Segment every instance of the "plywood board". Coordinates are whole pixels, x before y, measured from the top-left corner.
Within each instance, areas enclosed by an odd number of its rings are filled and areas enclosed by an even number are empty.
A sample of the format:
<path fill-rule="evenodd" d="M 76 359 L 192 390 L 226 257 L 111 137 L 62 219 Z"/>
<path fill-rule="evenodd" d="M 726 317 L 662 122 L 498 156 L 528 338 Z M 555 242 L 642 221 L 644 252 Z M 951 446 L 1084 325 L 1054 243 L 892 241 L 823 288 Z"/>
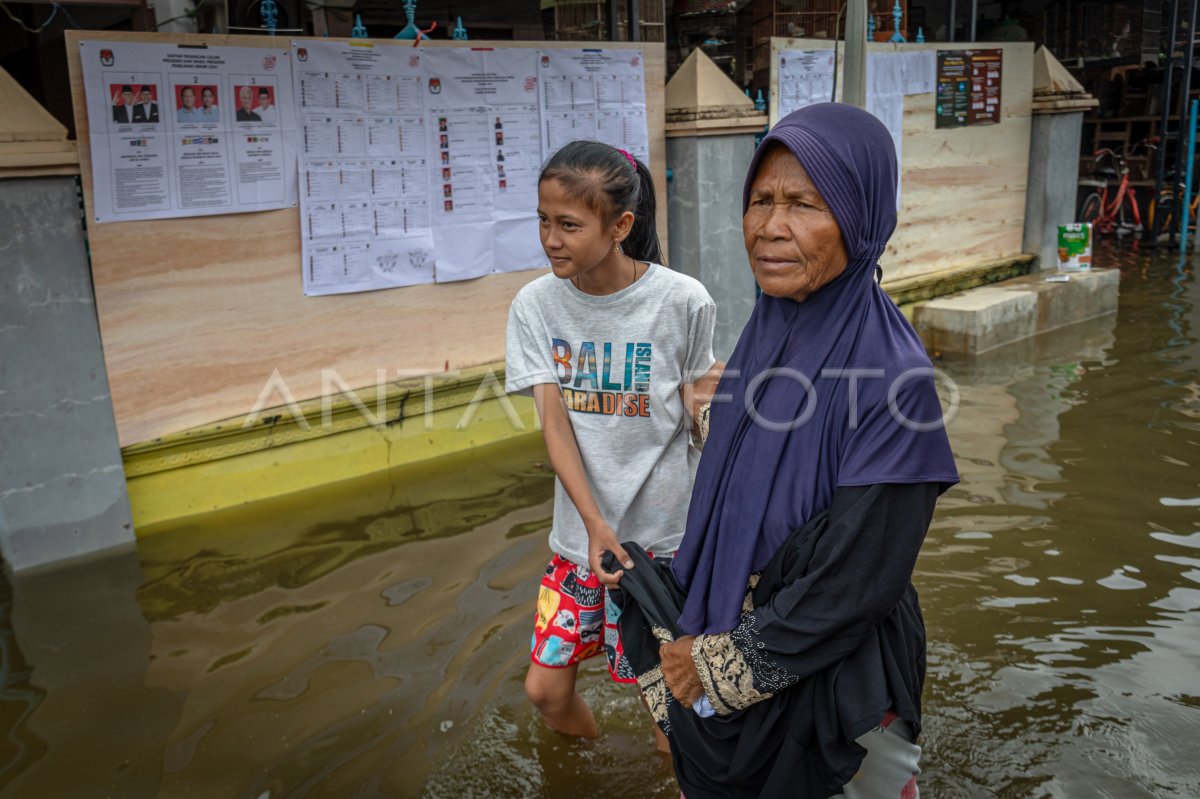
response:
<path fill-rule="evenodd" d="M 544 270 L 488 276 L 477 280 L 308 299 L 302 295 L 299 214 L 295 208 L 261 213 L 92 225 L 88 232 L 100 325 L 119 438 L 122 447 L 249 413 L 275 372 L 298 401 L 322 395 L 322 370 L 331 370 L 350 387 L 374 386 L 381 369 L 387 380 L 496 362 L 503 359 L 507 310 L 515 293 Z M 69 30 L 67 46 L 87 216 L 93 219 L 91 158 L 78 43 L 83 40 L 171 42 L 220 46 L 276 47 L 289 37 L 144 34 Z M 661 43 L 604 43 L 603 47 L 644 50 L 650 162 L 660 200 L 657 223 L 662 243 L 667 244 L 664 116 L 665 50 Z M 512 47 L 515 43 L 431 41 L 422 47 Z M 523 42 L 521 46 L 550 48 L 587 46 L 568 42 Z M 380 46 L 412 47 L 412 43 L 379 41 Z M 283 404 L 286 398 L 275 392 L 271 404 Z"/>
<path fill-rule="evenodd" d="M 868 44 L 868 53 L 948 49 L 1000 49 L 1004 50 L 1001 95 L 1001 124 L 936 130 L 934 92 L 904 97 L 902 187 L 897 229 L 881 259 L 885 282 L 934 274 L 946 270 L 1021 254 L 1032 120 L 1033 43 L 973 43 L 879 44 Z M 778 53 L 783 50 L 833 49 L 829 40 L 772 38 L 770 103 L 774 109 L 778 96 Z"/>

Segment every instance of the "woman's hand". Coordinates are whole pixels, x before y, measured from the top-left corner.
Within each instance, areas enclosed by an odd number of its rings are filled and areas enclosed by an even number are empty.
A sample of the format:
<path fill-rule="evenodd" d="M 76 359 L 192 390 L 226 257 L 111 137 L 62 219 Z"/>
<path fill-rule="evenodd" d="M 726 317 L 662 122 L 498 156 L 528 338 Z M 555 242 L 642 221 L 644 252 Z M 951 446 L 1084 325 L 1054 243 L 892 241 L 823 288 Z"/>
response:
<path fill-rule="evenodd" d="M 662 671 L 667 687 L 678 701 L 689 707 L 702 696 L 704 692 L 691 653 L 694 636 L 684 636 L 670 643 L 662 644 L 659 651 Z"/>
<path fill-rule="evenodd" d="M 616 534 L 607 523 L 603 522 L 588 526 L 588 537 L 589 541 L 588 554 L 589 568 L 598 578 L 602 585 L 609 586 L 617 586 L 623 573 L 623 569 L 612 572 L 605 571 L 602 564 L 603 553 L 607 551 L 612 552 L 619 562 L 627 568 L 631 568 L 635 565 L 622 547 Z"/>

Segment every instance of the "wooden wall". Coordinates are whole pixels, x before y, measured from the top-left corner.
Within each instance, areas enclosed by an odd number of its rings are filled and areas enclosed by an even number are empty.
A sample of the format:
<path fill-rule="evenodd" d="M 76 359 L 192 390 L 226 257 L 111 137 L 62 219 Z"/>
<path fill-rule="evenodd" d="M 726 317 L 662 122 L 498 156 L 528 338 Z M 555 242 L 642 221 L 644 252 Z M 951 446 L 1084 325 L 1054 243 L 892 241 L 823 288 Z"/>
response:
<path fill-rule="evenodd" d="M 89 225 L 88 233 L 100 326 L 120 444 L 125 446 L 249 413 L 276 369 L 297 401 L 321 395 L 321 369 L 333 369 L 351 387 L 374 386 L 380 369 L 391 379 L 502 361 L 508 306 L 521 286 L 544 273 L 540 270 L 490 276 L 476 280 L 307 299 L 302 295 L 299 211 L 289 209 L 258 213 Z M 79 41 L 169 42 L 278 48 L 288 37 L 141 34 L 68 30 L 67 43 L 87 217 L 93 219 L 90 145 L 79 53 Z M 664 118 L 665 52 L 663 44 L 604 43 L 603 47 L 644 50 L 651 167 L 660 199 L 657 226 L 666 245 L 666 200 Z M 433 41 L 423 47 L 485 46 L 506 47 L 513 43 Z M 545 42 L 537 47 L 579 47 L 579 43 Z M 378 46 L 413 46 L 381 40 Z M 274 406 L 286 400 L 276 393 Z"/>
<path fill-rule="evenodd" d="M 1032 97 L 1033 43 L 984 43 L 868 44 L 868 52 L 965 49 L 1003 49 L 1000 124 L 950 129 L 935 128 L 935 92 L 905 97 L 901 175 L 901 204 L 897 228 L 881 260 L 885 284 L 899 279 L 920 277 L 964 266 L 993 261 L 1021 254 L 1032 121 Z M 771 95 L 772 123 L 778 96 L 778 52 L 782 50 L 833 49 L 829 40 L 772 38 Z M 839 64 L 844 50 L 838 48 Z"/>

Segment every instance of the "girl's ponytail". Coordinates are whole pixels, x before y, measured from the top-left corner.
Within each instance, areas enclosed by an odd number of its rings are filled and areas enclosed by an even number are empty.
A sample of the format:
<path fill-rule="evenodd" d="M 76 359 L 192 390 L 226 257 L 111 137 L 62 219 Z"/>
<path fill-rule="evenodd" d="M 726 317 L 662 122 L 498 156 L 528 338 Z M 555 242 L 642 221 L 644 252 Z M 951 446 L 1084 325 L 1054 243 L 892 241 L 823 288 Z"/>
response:
<path fill-rule="evenodd" d="M 635 219 L 629 234 L 621 247 L 625 253 L 636 260 L 664 265 L 660 244 L 656 228 L 656 199 L 652 176 L 647 168 L 640 160 L 633 158 L 638 181 L 638 195 L 634 213 Z"/>

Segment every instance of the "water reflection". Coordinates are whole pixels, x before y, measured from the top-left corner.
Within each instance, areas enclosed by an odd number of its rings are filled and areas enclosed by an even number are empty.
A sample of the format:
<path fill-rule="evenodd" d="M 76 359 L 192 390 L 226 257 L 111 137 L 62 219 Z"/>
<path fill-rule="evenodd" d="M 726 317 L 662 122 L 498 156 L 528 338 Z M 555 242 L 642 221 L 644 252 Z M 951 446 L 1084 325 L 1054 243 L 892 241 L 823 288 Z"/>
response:
<path fill-rule="evenodd" d="M 1124 265 L 1120 315 L 1066 328 L 963 364 L 943 366 L 976 397 L 975 413 L 964 406 L 950 433 L 965 479 L 942 508 L 921 559 L 918 579 L 934 644 L 926 706 L 930 716 L 925 787 L 938 796 L 1200 796 L 1200 773 L 1187 746 L 1200 724 L 1191 698 L 1200 683 L 1194 586 L 1200 574 L 1170 559 L 1161 536 L 1192 532 L 1200 519 L 1195 510 L 1160 498 L 1198 496 L 1194 414 L 1200 350 L 1196 343 L 1196 288 L 1189 269 L 1181 278 L 1170 263 L 1142 258 Z M 1200 542 L 1175 541 L 1194 550 Z"/>
<path fill-rule="evenodd" d="M 396 797 L 675 797 L 669 763 L 654 751 L 649 723 L 631 690 L 610 684 L 599 661 L 586 666 L 580 685 L 605 734 L 598 742 L 572 742 L 545 730 L 521 692 L 536 584 L 545 560 L 552 483 L 537 442 L 312 492 L 291 500 L 228 512 L 141 539 L 138 561 L 110 561 L 0 587 L 0 642 L 5 658 L 0 700 L 0 792 L 7 796 Z M 1125 256 L 1120 311 L 979 357 L 939 363 L 960 387 L 962 404 L 950 433 L 964 481 L 946 496 L 917 566 L 930 639 L 923 794 L 935 797 L 1200 797 L 1200 768 L 1193 754 L 1200 723 L 1200 444 L 1200 298 L 1189 264 Z"/>
<path fill-rule="evenodd" d="M 0 785 L 6 784 L 45 756 L 46 743 L 29 730 L 29 719 L 45 697 L 45 691 L 31 683 L 32 669 L 14 634 L 12 620 L 13 597 L 12 588 L 4 574 L 0 572 L 0 635 L 0 729 L 5 733 L 0 742 Z"/>
<path fill-rule="evenodd" d="M 30 709 L 5 729 L 5 741 L 20 748 L 23 756 L 4 771 L 2 783 L 6 797 L 153 796 L 161 780 L 163 743 L 177 724 L 187 694 L 147 685 L 147 669 L 152 660 L 151 628 L 133 597 L 142 577 L 135 552 L 128 551 L 58 570 L 21 577 L 11 583 L 11 638 L 6 640 L 2 706 L 23 705 Z"/>

